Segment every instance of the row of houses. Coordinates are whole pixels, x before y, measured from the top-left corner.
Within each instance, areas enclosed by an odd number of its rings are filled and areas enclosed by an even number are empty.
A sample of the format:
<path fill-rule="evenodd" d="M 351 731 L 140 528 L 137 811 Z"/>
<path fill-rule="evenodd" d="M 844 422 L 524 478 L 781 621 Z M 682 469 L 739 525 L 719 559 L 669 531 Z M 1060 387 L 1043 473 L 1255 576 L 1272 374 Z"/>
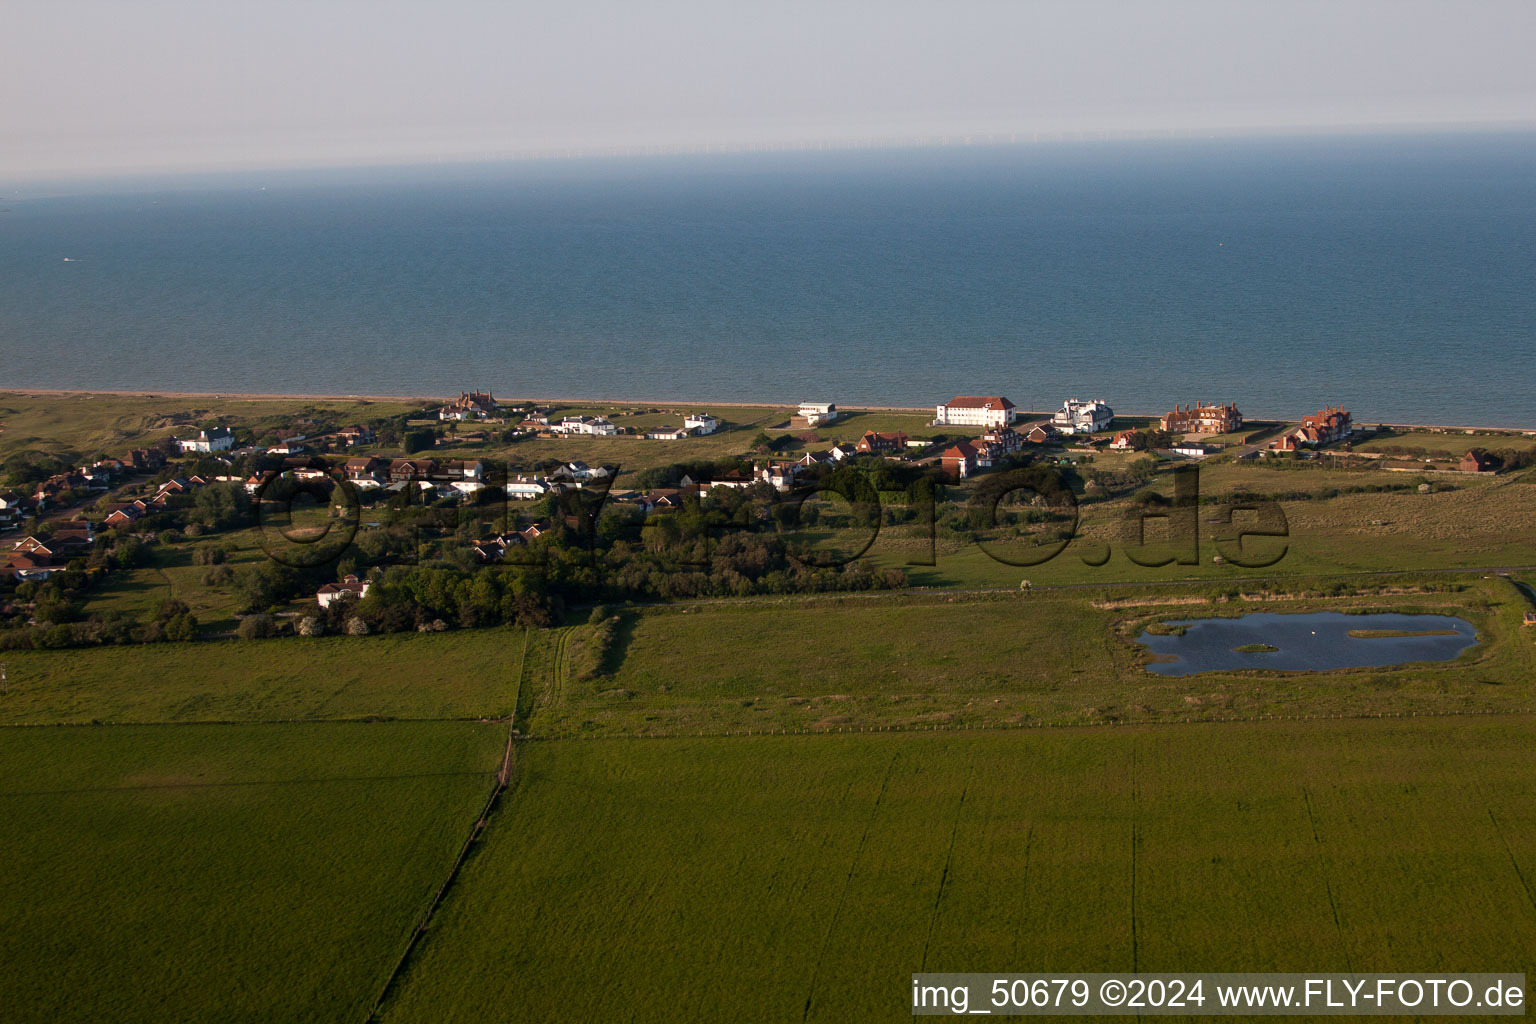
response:
<path fill-rule="evenodd" d="M 1354 430 L 1350 413 L 1341 407 L 1331 406 L 1311 415 L 1304 417 L 1301 424 L 1270 442 L 1268 449 L 1274 451 L 1295 451 L 1303 447 L 1318 447 L 1346 439 L 1352 435 Z"/>
<path fill-rule="evenodd" d="M 0 563 L 0 576 L 20 581 L 44 580 L 54 573 L 63 570 L 69 561 L 88 552 L 95 539 L 91 524 L 84 519 L 58 524 L 51 535 L 45 536 L 30 535 L 14 543 Z"/>

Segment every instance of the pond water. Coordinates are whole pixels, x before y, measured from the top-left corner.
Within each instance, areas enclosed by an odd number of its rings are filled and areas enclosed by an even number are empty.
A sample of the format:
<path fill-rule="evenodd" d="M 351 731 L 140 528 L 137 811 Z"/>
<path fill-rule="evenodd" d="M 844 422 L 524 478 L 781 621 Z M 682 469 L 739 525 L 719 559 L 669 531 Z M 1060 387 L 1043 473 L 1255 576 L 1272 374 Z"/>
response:
<path fill-rule="evenodd" d="M 1476 630 L 1469 622 L 1452 616 L 1392 614 L 1352 615 L 1334 612 L 1298 614 L 1256 613 L 1234 618 L 1168 620 L 1167 625 L 1186 627 L 1182 635 L 1155 635 L 1145 632 L 1136 638 L 1156 655 L 1172 659 L 1149 664 L 1150 672 L 1180 677 L 1198 672 L 1250 669 L 1293 671 L 1323 671 L 1342 668 L 1387 666 L 1410 662 L 1451 660 L 1476 642 Z M 1445 634 L 1362 638 L 1349 635 L 1362 630 L 1420 633 L 1431 632 Z M 1252 650 L 1261 645 L 1275 650 Z"/>

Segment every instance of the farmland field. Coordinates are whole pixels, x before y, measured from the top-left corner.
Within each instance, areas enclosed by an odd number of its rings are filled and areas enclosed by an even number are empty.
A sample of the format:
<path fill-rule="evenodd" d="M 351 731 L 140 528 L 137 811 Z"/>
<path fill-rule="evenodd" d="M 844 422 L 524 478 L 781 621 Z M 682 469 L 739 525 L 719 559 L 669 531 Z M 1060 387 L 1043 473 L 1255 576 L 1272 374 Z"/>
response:
<path fill-rule="evenodd" d="M 926 971 L 1243 970 L 1259 971 L 1536 970 L 1536 910 L 1522 881 L 1536 871 L 1536 780 L 1529 769 L 1534 720 L 1519 716 L 1387 722 L 1266 723 L 951 734 L 560 741 L 525 744 L 517 783 L 388 1006 L 386 1021 L 636 1020 L 829 1021 L 907 1019 L 909 974 Z"/>
<path fill-rule="evenodd" d="M 6 651 L 9 692 L 0 699 L 0 724 L 34 724 L 112 722 L 264 721 L 308 719 L 500 717 L 512 713 L 524 640 L 522 631 L 484 630 L 454 634 L 417 633 L 362 638 L 333 637 L 101 647 L 69 651 Z"/>
<path fill-rule="evenodd" d="M 536 699 L 531 728 L 534 735 L 619 735 L 879 727 L 996 726 L 1242 717 L 1525 709 L 1533 705 L 1536 647 L 1519 622 L 1528 602 L 1506 579 L 1428 578 L 1355 591 L 1192 588 L 1045 591 L 984 596 L 898 595 L 704 605 L 623 613 L 597 673 L 571 671 L 571 649 L 592 627 L 570 627 L 555 635 L 535 634 L 527 682 Z M 1470 617 L 1485 639 L 1455 662 L 1322 673 L 1220 672 L 1173 678 L 1145 672 L 1145 650 L 1130 639 L 1145 620 L 1322 609 L 1444 611 Z M 564 659 L 544 653 L 563 643 Z"/>
<path fill-rule="evenodd" d="M 0 941 L 0 1017 L 10 1022 L 76 1021 L 153 1022 L 362 1020 L 490 790 L 502 752 L 505 728 L 475 723 L 298 724 L 4 729 L 0 742 Z"/>

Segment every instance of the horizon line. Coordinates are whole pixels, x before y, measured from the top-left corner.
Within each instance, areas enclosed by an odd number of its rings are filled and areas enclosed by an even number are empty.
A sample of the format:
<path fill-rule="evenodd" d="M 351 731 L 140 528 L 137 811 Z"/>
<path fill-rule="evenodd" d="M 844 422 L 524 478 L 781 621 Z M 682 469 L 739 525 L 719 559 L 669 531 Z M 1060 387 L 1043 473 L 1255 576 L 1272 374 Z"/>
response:
<path fill-rule="evenodd" d="M 74 185 L 317 171 L 380 171 L 589 160 L 794 153 L 979 148 L 1014 146 L 1141 142 L 1432 135 L 1519 134 L 1536 132 L 1536 116 L 1464 121 L 1413 121 L 1325 124 L 1234 125 L 1199 128 L 1125 128 L 1036 130 L 826 137 L 774 141 L 548 146 L 489 151 L 466 150 L 437 156 L 404 154 L 357 158 L 316 156 L 266 162 L 217 161 L 163 166 L 136 165 L 94 169 L 62 168 L 22 173 L 0 183 L 7 190 Z"/>

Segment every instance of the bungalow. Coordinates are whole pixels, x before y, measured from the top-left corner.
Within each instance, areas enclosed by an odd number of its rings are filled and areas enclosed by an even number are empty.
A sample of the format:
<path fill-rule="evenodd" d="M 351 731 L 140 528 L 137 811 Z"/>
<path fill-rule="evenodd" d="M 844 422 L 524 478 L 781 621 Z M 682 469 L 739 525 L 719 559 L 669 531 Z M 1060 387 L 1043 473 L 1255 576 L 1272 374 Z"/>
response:
<path fill-rule="evenodd" d="M 143 511 L 135 505 L 129 504 L 114 508 L 103 520 L 103 525 L 116 529 L 130 524 L 142 517 Z"/>
<path fill-rule="evenodd" d="M 19 553 L 10 553 L 0 564 L 0 576 L 8 576 L 20 581 L 37 580 L 46 580 L 53 572 L 60 571 L 61 567 L 51 564 L 49 560 Z"/>
<path fill-rule="evenodd" d="M 233 434 L 228 428 L 216 427 L 211 429 L 201 430 L 195 438 L 176 439 L 175 443 L 182 453 L 196 452 L 205 453 L 232 449 L 234 441 Z"/>
<path fill-rule="evenodd" d="M 717 487 L 726 487 L 734 489 L 746 489 L 752 486 L 755 482 L 750 474 L 745 473 L 740 470 L 732 470 L 717 474 L 710 480 L 701 484 L 710 488 Z"/>
<path fill-rule="evenodd" d="M 1062 434 L 1089 434 L 1099 432 L 1107 428 L 1113 420 L 1113 410 L 1101 399 L 1087 401 L 1074 398 L 1065 401 L 1061 409 L 1053 416 L 1052 423 Z"/>
<path fill-rule="evenodd" d="M 316 600 L 321 608 L 327 608 L 333 601 L 348 599 L 360 599 L 366 596 L 370 585 L 367 581 L 360 580 L 355 574 L 348 574 L 338 583 L 325 584 L 316 592 Z"/>
<path fill-rule="evenodd" d="M 645 495 L 642 502 L 647 511 L 668 511 L 683 508 L 685 497 L 683 490 L 671 488 L 653 489 Z"/>
<path fill-rule="evenodd" d="M 375 431 L 366 426 L 351 426 L 337 431 L 334 436 L 347 447 L 351 447 L 359 445 L 373 444 L 376 439 Z"/>
<path fill-rule="evenodd" d="M 1054 425 L 1049 423 L 1035 425 L 1025 436 L 1026 441 L 1033 444 L 1058 444 L 1061 440 L 1061 435 Z"/>
<path fill-rule="evenodd" d="M 652 429 L 646 432 L 644 436 L 648 439 L 663 440 L 679 440 L 687 438 L 690 434 L 687 429 L 669 425 L 664 425 Z"/>
<path fill-rule="evenodd" d="M 690 413 L 685 417 L 684 424 L 685 429 L 699 435 L 711 434 L 720 428 L 721 421 L 712 415 L 705 413 Z"/>
<path fill-rule="evenodd" d="M 827 463 L 837 461 L 829 450 L 809 451 L 796 461 L 801 467 L 812 468 Z"/>
<path fill-rule="evenodd" d="M 1526 626 L 1536 626 L 1536 611 L 1526 611 L 1524 614 L 1523 625 Z"/>
<path fill-rule="evenodd" d="M 1222 446 L 1195 441 L 1181 441 L 1173 445 L 1171 450 L 1177 454 L 1193 458 L 1203 458 L 1209 455 L 1214 454 L 1222 450 Z"/>
<path fill-rule="evenodd" d="M 614 436 L 618 433 L 617 427 L 605 418 L 590 418 L 582 416 L 567 417 L 551 428 L 554 432 L 567 435 Z"/>
<path fill-rule="evenodd" d="M 1011 401 L 1001 396 L 957 396 L 946 403 L 936 406 L 936 417 L 932 424 L 941 425 L 993 427 L 1007 427 L 1017 419 L 1017 409 Z"/>
<path fill-rule="evenodd" d="M 18 510 L 26 507 L 26 501 L 19 495 L 14 492 L 0 492 L 0 510 Z"/>
<path fill-rule="evenodd" d="M 857 451 L 864 453 L 874 453 L 883 454 L 904 451 L 908 438 L 904 432 L 882 432 L 866 431 L 856 446 Z"/>
<path fill-rule="evenodd" d="M 299 455 L 307 450 L 305 444 L 298 440 L 283 440 L 267 448 L 266 453 L 270 455 L 287 456 Z"/>
<path fill-rule="evenodd" d="M 840 462 L 859 454 L 859 449 L 853 444 L 843 443 L 830 448 L 827 453 L 834 461 Z"/>

